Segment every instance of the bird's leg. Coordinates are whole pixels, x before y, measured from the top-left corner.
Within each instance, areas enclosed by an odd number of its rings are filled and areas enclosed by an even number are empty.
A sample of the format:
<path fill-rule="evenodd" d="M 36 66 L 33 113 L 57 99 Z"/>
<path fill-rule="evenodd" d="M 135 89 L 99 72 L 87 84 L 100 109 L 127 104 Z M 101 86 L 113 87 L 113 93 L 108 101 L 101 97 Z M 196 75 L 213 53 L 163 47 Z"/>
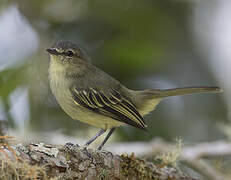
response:
<path fill-rule="evenodd" d="M 96 133 L 95 136 L 94 136 L 88 141 L 87 142 L 85 145 L 86 146 L 90 145 L 93 141 L 94 141 L 106 131 L 107 130 L 102 129 Z"/>
<path fill-rule="evenodd" d="M 112 134 L 116 128 L 115 127 L 111 129 L 110 130 L 109 132 L 103 141 L 98 148 L 98 150 L 101 150 L 104 145 Z"/>

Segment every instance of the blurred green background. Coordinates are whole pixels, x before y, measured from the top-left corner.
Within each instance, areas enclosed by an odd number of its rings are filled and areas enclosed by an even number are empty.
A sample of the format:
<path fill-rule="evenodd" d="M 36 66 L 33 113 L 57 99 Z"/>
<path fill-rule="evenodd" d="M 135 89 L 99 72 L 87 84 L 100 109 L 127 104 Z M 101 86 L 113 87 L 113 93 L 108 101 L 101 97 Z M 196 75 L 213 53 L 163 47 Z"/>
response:
<path fill-rule="evenodd" d="M 0 118 L 2 126 L 6 128 L 5 133 L 26 139 L 42 139 L 49 142 L 62 143 L 67 140 L 56 134 L 61 134 L 65 137 L 72 137 L 74 142 L 84 142 L 98 130 L 85 124 L 73 120 L 64 113 L 56 102 L 49 89 L 48 74 L 47 70 L 49 65 L 48 55 L 45 50 L 58 40 L 70 40 L 79 44 L 86 50 L 94 64 L 119 80 L 130 89 L 165 88 L 171 88 L 189 86 L 220 86 L 225 90 L 225 94 L 195 95 L 169 98 L 161 102 L 157 109 L 145 118 L 148 125 L 148 133 L 131 127 L 118 128 L 111 141 L 148 141 L 158 136 L 172 141 L 177 137 L 182 137 L 185 142 L 210 141 L 226 137 L 219 125 L 229 121 L 230 90 L 229 73 L 231 55 L 226 46 L 230 41 L 230 34 L 227 28 L 231 26 L 228 17 L 224 12 L 228 12 L 226 2 L 230 4 L 228 0 L 220 2 L 212 1 L 208 2 L 163 0 L 111 0 L 90 1 L 84 0 L 70 0 L 66 1 L 60 0 L 0 0 L 0 9 Z"/>

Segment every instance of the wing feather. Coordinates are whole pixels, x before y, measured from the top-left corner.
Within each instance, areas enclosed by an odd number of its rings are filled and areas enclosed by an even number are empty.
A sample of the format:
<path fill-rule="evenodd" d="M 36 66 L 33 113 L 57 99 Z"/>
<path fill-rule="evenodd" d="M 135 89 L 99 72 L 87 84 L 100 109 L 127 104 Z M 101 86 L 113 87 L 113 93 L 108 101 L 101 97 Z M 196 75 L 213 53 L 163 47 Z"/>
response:
<path fill-rule="evenodd" d="M 72 88 L 71 90 L 74 100 L 75 104 L 96 112 L 114 119 L 128 124 L 142 129 L 145 129 L 146 125 L 142 117 L 137 110 L 134 104 L 126 98 L 122 96 L 119 92 L 115 90 L 111 90 L 111 92 L 107 93 L 107 94 L 102 91 L 92 88 L 90 88 L 86 90 L 79 90 L 76 88 Z"/>

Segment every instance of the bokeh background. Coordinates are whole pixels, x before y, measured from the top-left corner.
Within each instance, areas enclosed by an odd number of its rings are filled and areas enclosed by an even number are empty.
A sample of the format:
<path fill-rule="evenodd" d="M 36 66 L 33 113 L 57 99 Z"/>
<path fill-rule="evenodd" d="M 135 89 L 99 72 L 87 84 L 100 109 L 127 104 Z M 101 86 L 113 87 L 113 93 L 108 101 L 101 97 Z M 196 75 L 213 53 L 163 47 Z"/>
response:
<path fill-rule="evenodd" d="M 48 55 L 45 50 L 58 40 L 70 40 L 79 44 L 86 50 L 94 64 L 119 80 L 128 87 L 132 89 L 163 88 L 171 88 L 189 86 L 218 86 L 224 89 L 224 94 L 208 94 L 173 97 L 164 100 L 158 105 L 157 109 L 145 118 L 149 126 L 147 133 L 129 126 L 118 128 L 110 142 L 135 141 L 149 141 L 157 136 L 173 142 L 176 137 L 181 137 L 184 143 L 189 143 L 215 140 L 225 138 L 230 131 L 229 127 L 231 100 L 231 49 L 231 0 L 213 1 L 181 0 L 111 0 L 90 1 L 84 0 L 35 0 L 31 1 L 25 0 L 0 0 L 0 122 L 4 133 L 12 135 L 19 139 L 26 141 L 42 140 L 47 142 L 61 144 L 69 141 L 81 144 L 99 130 L 71 119 L 61 109 L 50 92 L 47 71 L 49 64 Z"/>

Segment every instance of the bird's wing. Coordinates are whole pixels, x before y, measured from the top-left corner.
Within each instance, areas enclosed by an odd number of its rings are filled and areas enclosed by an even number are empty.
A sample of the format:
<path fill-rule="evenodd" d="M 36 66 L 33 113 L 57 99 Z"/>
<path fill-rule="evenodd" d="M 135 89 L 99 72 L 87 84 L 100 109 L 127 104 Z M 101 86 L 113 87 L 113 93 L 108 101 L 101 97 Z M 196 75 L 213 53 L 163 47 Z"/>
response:
<path fill-rule="evenodd" d="M 143 129 L 145 129 L 146 125 L 142 117 L 137 110 L 133 103 L 131 102 L 126 98 L 122 96 L 119 92 L 115 90 L 111 90 L 110 92 L 105 93 L 102 91 L 92 88 L 91 88 L 84 90 L 78 90 L 77 88 L 73 87 L 70 89 L 73 96 L 74 102 L 76 105 L 84 107 L 90 110 L 101 114 L 130 125 Z"/>

